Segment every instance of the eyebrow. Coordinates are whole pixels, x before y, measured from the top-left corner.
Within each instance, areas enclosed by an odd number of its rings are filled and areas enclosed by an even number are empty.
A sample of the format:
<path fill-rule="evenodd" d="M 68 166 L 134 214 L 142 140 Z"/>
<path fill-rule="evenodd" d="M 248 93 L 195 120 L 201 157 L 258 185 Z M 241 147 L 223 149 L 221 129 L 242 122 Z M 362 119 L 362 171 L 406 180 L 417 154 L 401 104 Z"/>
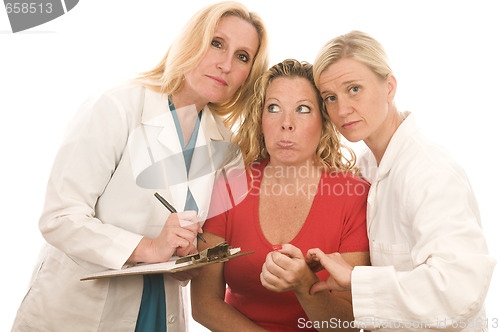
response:
<path fill-rule="evenodd" d="M 314 103 L 312 100 L 308 99 L 301 99 L 303 100 L 298 100 L 297 103 L 301 103 L 306 102 L 311 103 L 315 104 Z"/>
<path fill-rule="evenodd" d="M 343 87 L 347 85 L 351 85 L 351 84 L 360 82 L 362 80 L 356 79 L 354 80 L 350 80 L 343 82 L 342 83 L 340 86 Z M 329 92 L 329 90 L 324 90 L 319 93 L 322 95 Z"/>
<path fill-rule="evenodd" d="M 298 104 L 306 102 L 313 104 L 314 104 L 314 101 L 313 101 L 309 99 L 301 99 L 303 100 L 298 100 L 297 103 Z M 272 97 L 268 99 L 266 97 L 265 102 L 266 103 L 273 101 L 281 102 L 278 98 Z"/>
<path fill-rule="evenodd" d="M 341 84 L 341 86 L 350 85 L 354 83 L 356 83 L 360 81 L 358 80 L 348 80 L 350 81 L 346 81 Z"/>

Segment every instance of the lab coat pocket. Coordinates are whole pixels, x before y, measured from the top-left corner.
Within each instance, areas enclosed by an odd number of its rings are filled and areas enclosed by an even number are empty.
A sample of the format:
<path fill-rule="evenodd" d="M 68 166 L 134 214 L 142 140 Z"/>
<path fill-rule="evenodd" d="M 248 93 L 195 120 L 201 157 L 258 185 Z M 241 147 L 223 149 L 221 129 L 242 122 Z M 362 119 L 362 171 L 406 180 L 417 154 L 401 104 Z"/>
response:
<path fill-rule="evenodd" d="M 383 243 L 378 241 L 372 240 L 370 243 L 370 256 L 371 262 L 373 266 L 394 266 L 396 270 L 402 271 L 413 270 L 413 265 L 410 253 L 410 247 L 408 243 L 399 243 L 395 244 Z"/>

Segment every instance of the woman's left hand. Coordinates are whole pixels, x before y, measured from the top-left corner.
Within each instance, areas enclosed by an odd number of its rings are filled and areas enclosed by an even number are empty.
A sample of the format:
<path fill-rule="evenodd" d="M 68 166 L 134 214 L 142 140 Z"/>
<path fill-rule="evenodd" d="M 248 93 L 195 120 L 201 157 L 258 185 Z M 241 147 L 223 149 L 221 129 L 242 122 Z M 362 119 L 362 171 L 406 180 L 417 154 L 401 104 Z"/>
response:
<path fill-rule="evenodd" d="M 271 252 L 267 255 L 265 263 L 263 265 L 260 277 L 262 285 L 269 290 L 277 292 L 284 292 L 290 290 L 309 293 L 310 288 L 318 279 L 316 275 L 309 268 L 300 249 L 290 244 L 284 244 L 281 249 Z"/>
<path fill-rule="evenodd" d="M 183 282 L 191 280 L 195 278 L 199 275 L 200 271 L 200 269 L 193 269 L 191 270 L 183 271 L 169 274 L 171 277 L 179 281 Z"/>

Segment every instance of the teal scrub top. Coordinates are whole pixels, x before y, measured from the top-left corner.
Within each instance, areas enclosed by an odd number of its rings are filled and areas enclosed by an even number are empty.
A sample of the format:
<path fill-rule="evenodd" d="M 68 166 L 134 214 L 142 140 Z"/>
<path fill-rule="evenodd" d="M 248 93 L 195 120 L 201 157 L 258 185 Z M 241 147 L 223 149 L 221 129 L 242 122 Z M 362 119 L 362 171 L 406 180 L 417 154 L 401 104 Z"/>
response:
<path fill-rule="evenodd" d="M 137 332 L 166 332 L 166 307 L 163 274 L 152 274 L 150 275 L 143 275 L 143 279 L 144 285 L 140 308 L 135 330 Z M 188 174 L 199 130 L 202 112 L 199 112 L 196 124 L 190 140 L 184 148 L 184 140 L 181 127 L 175 108 L 169 97 L 169 107 L 173 117 L 177 132 L 183 151 L 186 169 Z M 194 210 L 198 212 L 198 207 L 188 186 L 188 190 L 184 210 Z"/>

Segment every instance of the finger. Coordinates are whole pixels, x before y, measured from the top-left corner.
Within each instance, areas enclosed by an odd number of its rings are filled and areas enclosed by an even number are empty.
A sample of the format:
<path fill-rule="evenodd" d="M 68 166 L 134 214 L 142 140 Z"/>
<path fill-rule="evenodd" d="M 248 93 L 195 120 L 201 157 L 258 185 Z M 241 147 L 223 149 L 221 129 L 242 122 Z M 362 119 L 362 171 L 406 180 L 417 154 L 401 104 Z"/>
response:
<path fill-rule="evenodd" d="M 270 252 L 266 257 L 266 259 L 263 265 L 263 270 L 267 271 L 268 273 L 280 278 L 283 273 L 284 273 L 284 269 L 274 261 L 273 255 L 287 257 L 282 254 L 278 253 Z"/>
<path fill-rule="evenodd" d="M 315 273 L 316 273 L 324 269 L 320 262 L 314 261 L 310 261 L 312 262 L 306 262 L 310 269 Z"/>
<path fill-rule="evenodd" d="M 295 246 L 291 244 L 283 244 L 282 248 L 283 249 L 277 250 L 283 254 L 287 255 L 292 258 L 300 259 L 304 259 L 304 257 L 301 250 Z"/>
<path fill-rule="evenodd" d="M 260 275 L 261 284 L 267 289 L 273 291 L 277 291 L 279 288 L 280 279 L 271 273 L 269 273 L 269 271 L 263 267 L 263 270 Z"/>
<path fill-rule="evenodd" d="M 184 281 L 191 280 L 198 276 L 200 271 L 198 270 L 200 269 L 195 269 L 191 270 L 183 271 L 180 272 L 172 273 L 171 276 L 180 281 Z"/>
<path fill-rule="evenodd" d="M 178 250 L 184 251 L 188 248 L 191 243 L 187 240 L 183 238 L 179 237 L 174 237 L 169 239 L 169 246 L 175 249 L 175 250 L 180 251 Z"/>
<path fill-rule="evenodd" d="M 176 236 L 184 239 L 190 242 L 191 243 L 193 243 L 196 236 L 197 232 L 189 228 L 185 228 L 177 227 L 179 228 L 175 228 L 171 229 L 171 232 Z"/>
<path fill-rule="evenodd" d="M 196 246 L 195 248 L 193 244 L 191 244 L 186 247 L 178 247 L 177 250 L 177 255 L 181 257 L 188 256 L 186 255 L 196 254 L 197 252 Z"/>
<path fill-rule="evenodd" d="M 190 231 L 194 232 L 195 234 L 203 232 L 201 227 L 199 223 L 191 223 L 190 221 L 187 223 L 186 223 L 182 220 L 180 220 L 180 227 L 181 227 Z"/>
<path fill-rule="evenodd" d="M 309 249 L 306 255 L 306 261 L 319 261 L 320 259 L 320 257 L 325 256 L 324 252 L 321 249 L 317 248 L 311 248 L 313 249 Z"/>
<path fill-rule="evenodd" d="M 179 227 L 180 225 L 178 215 L 177 213 L 171 213 L 167 218 L 166 222 L 165 223 L 165 227 Z"/>
<path fill-rule="evenodd" d="M 286 254 L 282 253 L 279 251 L 273 251 L 268 254 L 268 256 L 274 265 L 282 270 L 286 270 L 290 268 L 292 263 L 292 258 L 291 258 Z M 267 266 L 272 266 L 271 264 Z"/>
<path fill-rule="evenodd" d="M 181 226 L 182 227 L 186 227 L 190 226 L 194 224 L 198 224 L 197 226 L 199 226 L 197 215 L 196 211 L 190 210 L 186 211 L 183 211 L 178 213 L 179 222 Z"/>
<path fill-rule="evenodd" d="M 170 276 L 177 280 L 182 282 L 183 281 L 190 280 L 190 276 L 184 272 L 177 272 L 175 273 L 171 273 Z"/>

